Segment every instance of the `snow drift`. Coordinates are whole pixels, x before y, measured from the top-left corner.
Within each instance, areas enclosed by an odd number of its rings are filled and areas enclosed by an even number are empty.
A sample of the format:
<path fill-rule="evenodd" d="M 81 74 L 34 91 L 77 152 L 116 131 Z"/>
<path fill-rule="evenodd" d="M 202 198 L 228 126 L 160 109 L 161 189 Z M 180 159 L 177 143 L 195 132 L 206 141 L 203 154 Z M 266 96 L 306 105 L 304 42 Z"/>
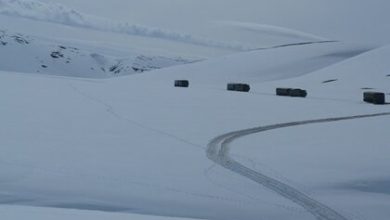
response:
<path fill-rule="evenodd" d="M 0 55 L 2 58 L 0 61 L 0 70 L 4 70 L 16 72 L 35 73 L 41 73 L 54 75 L 80 77 L 93 78 L 102 78 L 139 73 L 151 70 L 193 62 L 179 57 L 165 57 L 161 56 L 140 54 L 135 51 L 129 51 L 127 57 L 116 57 L 111 55 L 105 54 L 105 51 L 93 51 L 93 48 L 82 48 L 70 46 L 65 43 L 43 40 L 39 38 L 16 33 L 9 33 L 8 31 L 0 30 Z"/>
<path fill-rule="evenodd" d="M 0 0 L 0 14 L 11 16 L 22 17 L 36 20 L 49 22 L 72 26 L 92 29 L 101 31 L 105 31 L 138 36 L 163 39 L 202 46 L 221 48 L 240 51 L 250 49 L 249 47 L 236 43 L 216 41 L 183 33 L 140 25 L 134 24 L 130 24 L 126 22 L 115 21 L 83 13 L 72 9 L 60 4 L 52 3 L 46 3 L 38 1 L 26 0 Z"/>
<path fill-rule="evenodd" d="M 261 24 L 245 22 L 225 21 L 221 22 L 218 22 L 224 25 L 231 26 L 237 28 L 241 30 L 244 30 L 271 36 L 282 37 L 292 39 L 290 38 L 295 39 L 307 41 L 326 41 L 330 40 L 319 36 L 318 36 L 300 31 L 278 26 L 273 25 Z"/>

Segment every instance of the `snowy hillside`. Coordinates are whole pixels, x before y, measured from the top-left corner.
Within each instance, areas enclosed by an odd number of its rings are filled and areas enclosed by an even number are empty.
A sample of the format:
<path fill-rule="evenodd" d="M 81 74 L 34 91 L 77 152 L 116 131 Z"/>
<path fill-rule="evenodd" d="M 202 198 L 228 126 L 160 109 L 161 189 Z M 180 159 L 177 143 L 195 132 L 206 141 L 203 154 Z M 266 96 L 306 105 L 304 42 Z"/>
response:
<path fill-rule="evenodd" d="M 97 211 L 86 211 L 63 209 L 46 208 L 30 207 L 8 206 L 0 206 L 0 211 L 3 219 L 12 220 L 29 219 L 50 220 L 54 219 L 61 220 L 66 220 L 70 219 L 75 220 L 104 220 L 108 219 L 113 220 L 133 219 L 142 220 L 191 220 L 187 218 L 179 218 L 144 215 L 130 214 L 112 213 Z"/>
<path fill-rule="evenodd" d="M 260 84 L 255 86 L 255 90 L 258 92 L 272 92 L 274 86 L 281 86 L 304 87 L 311 91 L 312 97 L 321 98 L 332 97 L 334 100 L 345 101 L 352 99 L 358 100 L 361 96 L 361 93 L 365 91 L 370 91 L 383 92 L 388 95 L 390 94 L 389 82 L 390 78 L 390 73 L 389 66 L 386 60 L 390 55 L 390 46 L 385 46 L 367 52 L 322 69 L 312 72 L 306 76 L 289 79 L 271 83 L 266 87 Z"/>
<path fill-rule="evenodd" d="M 154 79 L 158 78 L 162 80 L 173 80 L 179 78 L 185 78 L 196 84 L 218 84 L 225 89 L 226 83 L 235 81 L 252 83 L 292 78 L 304 75 L 366 52 L 374 48 L 358 45 L 339 42 L 318 42 L 309 44 L 297 45 L 288 45 L 267 49 L 261 49 L 238 53 L 188 65 L 173 67 L 173 69 L 162 70 L 163 74 L 153 74 L 147 75 Z"/>
<path fill-rule="evenodd" d="M 199 36 L 219 42 L 238 42 L 239 44 L 259 46 L 273 44 L 282 44 L 291 39 L 284 35 L 279 37 L 274 34 L 264 34 L 264 30 L 256 31 L 249 31 L 237 26 L 232 27 L 224 24 L 225 22 L 232 23 L 251 23 L 283 27 L 311 34 L 327 39 L 351 42 L 383 44 L 389 43 L 390 29 L 386 22 L 389 18 L 388 10 L 390 6 L 390 2 L 386 0 L 359 1 L 353 0 L 346 0 L 342 1 L 336 0 L 321 1 L 303 0 L 288 1 L 262 0 L 217 0 L 209 1 L 187 0 L 171 0 L 167 1 L 155 0 L 132 1 L 124 0 L 111 0 L 108 4 L 107 0 L 95 0 L 92 5 L 89 0 L 40 0 L 47 3 L 59 3 L 78 12 L 106 18 L 116 21 L 123 21 L 131 24 L 167 30 L 175 30 L 180 33 L 186 33 L 192 36 Z M 16 0 L 19 2 L 24 0 Z"/>
<path fill-rule="evenodd" d="M 99 51 L 93 51 L 93 48 L 87 49 L 70 46 L 66 44 L 47 41 L 37 38 L 20 34 L 9 33 L 8 31 L 0 31 L 0 55 L 2 58 L 0 61 L 0 69 L 8 71 L 32 73 L 40 73 L 64 76 L 69 76 L 93 78 L 102 78 L 139 73 L 147 71 L 191 62 L 181 58 L 171 58 L 159 56 L 150 56 L 139 54 L 129 52 L 127 57 L 114 57 Z"/>
<path fill-rule="evenodd" d="M 24 0 L 2 0 L 0 7 L 0 14 L 11 16 L 29 18 L 34 20 L 43 21 L 78 27 L 96 30 L 112 32 L 151 38 L 157 38 L 179 42 L 187 43 L 197 45 L 241 50 L 245 49 L 244 46 L 231 44 L 204 39 L 186 34 L 155 28 L 115 21 L 110 20 L 82 13 L 67 7 L 60 4 L 46 3 L 38 1 Z"/>
<path fill-rule="evenodd" d="M 369 2 L 336 1 L 320 2 L 297 0 L 292 3 L 267 0 L 217 0 L 205 2 L 196 0 L 93 1 L 89 0 L 0 0 L 0 220 L 44 220 L 48 219 L 71 220 L 85 219 L 158 220 L 206 219 L 213 220 L 256 220 L 260 219 L 293 220 L 387 220 L 390 215 L 390 150 L 388 146 L 390 83 L 390 32 L 387 28 L 387 2 L 380 0 Z M 382 92 L 387 100 L 383 106 L 363 102 L 363 92 Z M 280 87 L 305 89 L 307 97 L 276 96 L 275 90 Z M 227 83 L 249 83 L 250 92 L 226 91 Z M 189 88 L 174 87 L 174 81 L 189 80 Z"/>

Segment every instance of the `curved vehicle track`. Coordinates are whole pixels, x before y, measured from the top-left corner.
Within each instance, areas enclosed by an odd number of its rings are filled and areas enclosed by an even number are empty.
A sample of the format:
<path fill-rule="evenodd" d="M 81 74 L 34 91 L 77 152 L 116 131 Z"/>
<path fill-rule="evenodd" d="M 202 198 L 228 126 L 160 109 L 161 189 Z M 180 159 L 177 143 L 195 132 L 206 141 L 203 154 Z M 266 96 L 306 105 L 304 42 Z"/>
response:
<path fill-rule="evenodd" d="M 344 117 L 327 118 L 323 119 L 300 121 L 263 126 L 226 133 L 215 138 L 208 144 L 207 153 L 208 158 L 223 167 L 254 181 L 275 192 L 287 199 L 299 205 L 314 216 L 317 220 L 348 220 L 348 219 L 336 211 L 324 204 L 310 197 L 304 193 L 280 181 L 251 169 L 239 163 L 229 156 L 229 145 L 235 140 L 252 134 L 283 128 L 303 125 L 334 122 L 339 121 L 385 116 L 389 116 L 390 112 L 384 113 L 359 115 Z"/>

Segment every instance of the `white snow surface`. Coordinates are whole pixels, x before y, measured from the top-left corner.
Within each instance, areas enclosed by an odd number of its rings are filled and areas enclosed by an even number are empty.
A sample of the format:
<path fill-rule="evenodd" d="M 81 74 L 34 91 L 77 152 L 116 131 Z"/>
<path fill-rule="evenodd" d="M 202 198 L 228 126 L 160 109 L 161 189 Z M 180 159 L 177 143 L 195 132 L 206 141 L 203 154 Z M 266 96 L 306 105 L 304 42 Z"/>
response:
<path fill-rule="evenodd" d="M 213 164 L 205 155 L 205 147 L 210 139 L 219 134 L 238 129 L 280 122 L 389 111 L 389 107 L 364 104 L 356 97 L 344 101 L 334 100 L 333 94 L 328 96 L 324 91 L 322 98 L 294 99 L 274 97 L 270 94 L 249 93 L 245 94 L 228 92 L 218 83 L 203 84 L 201 79 L 189 89 L 172 88 L 171 76 L 161 77 L 167 69 L 143 74 L 106 80 L 81 80 L 69 78 L 48 77 L 32 75 L 28 76 L 22 73 L 2 73 L 0 82 L 3 89 L 1 115 L 5 116 L 1 128 L 1 193 L 2 203 L 65 208 L 111 211 L 212 219 L 250 219 L 267 218 L 312 219 L 300 207 L 247 180 Z M 350 218 L 359 215 L 368 218 L 386 219 L 386 208 L 379 210 L 360 213 L 358 208 L 365 204 L 355 205 L 336 202 L 339 194 L 330 193 L 318 197 Z M 351 187 L 344 187 L 346 179 L 354 179 L 347 171 L 338 183 L 336 177 L 330 190 L 339 190 L 350 196 L 365 196 L 357 191 L 351 191 Z M 325 183 L 320 181 L 312 186 L 313 182 L 309 176 L 307 182 L 302 175 L 300 183 L 314 191 Z M 262 82 L 262 63 L 255 62 L 258 66 L 258 87 L 265 87 L 278 81 Z M 361 55 L 360 59 L 374 60 L 376 53 L 386 54 L 389 50 L 385 48 Z M 253 154 L 239 153 L 243 161 L 264 164 Z M 230 66 L 219 66 L 220 70 L 203 70 L 223 76 Z M 250 81 L 253 76 L 249 69 L 236 73 Z M 372 128 L 376 126 L 387 127 L 381 120 L 372 120 Z M 251 55 L 273 54 L 273 50 L 260 50 Z M 385 208 L 390 204 L 383 193 L 381 203 Z M 183 69 L 173 69 L 168 70 L 180 77 Z M 388 166 L 377 165 L 377 169 L 383 169 L 382 174 L 386 173 Z M 372 179 L 362 173 L 359 177 L 359 181 Z M 289 78 L 298 74 L 287 71 L 284 78 Z M 195 68 L 198 64 L 185 65 L 188 71 Z M 343 90 L 342 86 L 333 88 L 334 94 Z M 386 161 L 380 160 L 370 160 L 371 165 Z M 387 148 L 379 148 L 382 155 L 387 154 Z M 389 79 L 383 75 L 377 85 Z M 378 139 L 378 144 L 383 144 L 386 139 Z M 351 83 L 351 87 L 358 91 L 357 85 Z M 366 74 L 362 71 L 355 73 L 359 76 Z M 241 58 L 248 62 L 244 53 Z M 302 53 L 308 49 L 301 46 Z M 355 60 L 356 65 L 362 62 Z"/>
<path fill-rule="evenodd" d="M 313 41 L 323 41 L 330 40 L 325 38 L 306 33 L 300 31 L 294 30 L 287 28 L 270 25 L 245 22 L 225 21 L 221 22 L 217 22 L 220 24 L 236 27 L 236 28 L 256 33 L 260 33 L 266 35 L 270 35 L 276 37 L 295 38 L 300 40 Z"/>
<path fill-rule="evenodd" d="M 193 62 L 179 57 L 167 57 L 152 55 L 145 55 L 135 50 L 118 57 L 119 52 L 102 48 L 95 48 L 84 45 L 80 45 L 82 49 L 72 46 L 68 46 L 67 42 L 62 42 L 50 41 L 26 35 L 0 30 L 0 57 L 1 55 L 0 66 L 0 70 L 30 73 L 41 73 L 53 75 L 93 78 L 104 78 L 138 73 L 171 66 Z"/>
<path fill-rule="evenodd" d="M 48 3 L 58 2 L 78 11 L 84 11 L 100 17 L 106 17 L 114 20 L 125 21 L 131 24 L 138 24 L 149 27 L 159 27 L 163 29 L 176 30 L 196 36 L 200 36 L 217 41 L 235 42 L 258 46 L 287 43 L 285 37 L 281 39 L 274 36 L 265 36 L 261 33 L 257 34 L 247 34 L 234 28 L 222 27 L 215 23 L 215 21 L 230 21 L 261 24 L 283 27 L 312 34 L 332 40 L 366 43 L 386 44 L 390 43 L 390 29 L 386 22 L 389 18 L 388 10 L 390 6 L 390 2 L 386 0 L 375 0 L 367 1 L 345 0 L 341 1 L 337 0 L 320 1 L 304 0 L 287 1 L 279 0 L 216 0 L 210 1 L 188 0 L 171 0 L 167 1 L 155 0 L 132 1 L 124 0 L 112 0 L 108 2 L 104 0 L 94 0 L 92 5 L 89 0 L 41 0 Z"/>
<path fill-rule="evenodd" d="M 130 214 L 116 213 L 112 213 L 97 211 L 89 211 L 75 210 L 63 209 L 47 208 L 33 207 L 13 206 L 9 206 L 5 205 L 0 207 L 0 212 L 2 215 L 2 219 L 12 220 L 29 219 L 50 220 L 54 219 L 59 220 L 66 220 L 70 219 L 75 220 L 108 220 L 106 219 L 115 220 L 133 219 L 142 220 L 191 220 L 187 218 L 177 218 L 157 216 L 144 215 Z"/>
<path fill-rule="evenodd" d="M 351 1 L 337 2 L 337 9 L 329 3 L 314 3 L 308 0 L 298 0 L 291 3 L 263 0 L 215 0 L 206 3 L 194 0 L 172 0 L 168 2 L 159 0 L 132 1 L 116 0 L 109 1 L 49 0 L 0 0 L 0 181 L 0 220 L 21 219 L 145 219 L 149 220 L 198 219 L 225 220 L 248 219 L 275 219 L 310 220 L 315 218 L 301 206 L 267 188 L 209 160 L 206 153 L 209 142 L 218 135 L 249 128 L 305 120 L 390 112 L 390 105 L 372 105 L 362 101 L 363 91 L 384 92 L 388 103 L 390 93 L 390 46 L 385 45 L 390 32 L 382 24 L 388 14 L 383 11 L 389 3 L 379 0 L 351 7 Z M 297 126 L 253 134 L 233 141 L 230 145 L 230 156 L 249 169 L 281 182 L 327 206 L 348 220 L 370 219 L 387 220 L 390 215 L 388 126 L 389 116 Z M 308 98 L 276 97 L 275 90 L 278 86 L 308 89 Z M 249 93 L 226 91 L 226 84 L 232 82 L 248 83 L 252 87 Z M 176 88 L 172 85 L 177 78 L 190 80 L 190 88 Z M 362 34 L 361 27 L 371 24 Z M 335 20 L 339 21 L 336 26 L 329 26 Z M 337 42 L 333 39 L 342 39 L 348 42 Z M 358 13 L 365 10 L 365 17 Z"/>
<path fill-rule="evenodd" d="M 225 42 L 219 42 L 198 37 L 188 34 L 139 25 L 126 22 L 115 21 L 82 13 L 57 3 L 47 3 L 35 0 L 2 0 L 0 3 L 0 14 L 11 16 L 28 18 L 40 21 L 46 21 L 66 25 L 92 29 L 132 35 L 155 38 L 159 38 L 174 41 L 198 45 L 236 50 L 243 50 L 248 49 L 246 46 L 242 45 Z"/>

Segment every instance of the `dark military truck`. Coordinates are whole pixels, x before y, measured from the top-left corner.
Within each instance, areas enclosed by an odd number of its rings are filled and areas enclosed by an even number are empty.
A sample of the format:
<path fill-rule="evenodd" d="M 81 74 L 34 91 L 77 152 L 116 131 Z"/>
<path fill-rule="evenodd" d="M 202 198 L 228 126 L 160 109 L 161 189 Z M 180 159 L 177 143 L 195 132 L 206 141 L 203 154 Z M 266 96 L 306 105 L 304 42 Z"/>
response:
<path fill-rule="evenodd" d="M 174 85 L 176 87 L 189 87 L 189 81 L 187 80 L 175 80 Z"/>
<path fill-rule="evenodd" d="M 303 97 L 303 98 L 307 96 L 307 91 L 302 89 L 293 89 L 291 90 L 290 91 L 290 96 L 293 97 Z"/>
<path fill-rule="evenodd" d="M 303 98 L 307 96 L 307 91 L 302 89 L 294 88 L 277 88 L 276 91 L 276 95 L 281 96 L 299 97 L 303 97 Z"/>
<path fill-rule="evenodd" d="M 364 102 L 370 103 L 378 105 L 382 105 L 385 104 L 385 95 L 384 93 L 376 92 L 364 92 L 363 97 Z"/>
<path fill-rule="evenodd" d="M 290 94 L 291 88 L 277 88 L 276 90 L 276 94 L 279 96 L 290 96 Z"/>
<path fill-rule="evenodd" d="M 250 86 L 248 84 L 240 83 L 230 83 L 228 84 L 227 85 L 227 90 L 231 91 L 248 92 L 250 91 Z"/>

